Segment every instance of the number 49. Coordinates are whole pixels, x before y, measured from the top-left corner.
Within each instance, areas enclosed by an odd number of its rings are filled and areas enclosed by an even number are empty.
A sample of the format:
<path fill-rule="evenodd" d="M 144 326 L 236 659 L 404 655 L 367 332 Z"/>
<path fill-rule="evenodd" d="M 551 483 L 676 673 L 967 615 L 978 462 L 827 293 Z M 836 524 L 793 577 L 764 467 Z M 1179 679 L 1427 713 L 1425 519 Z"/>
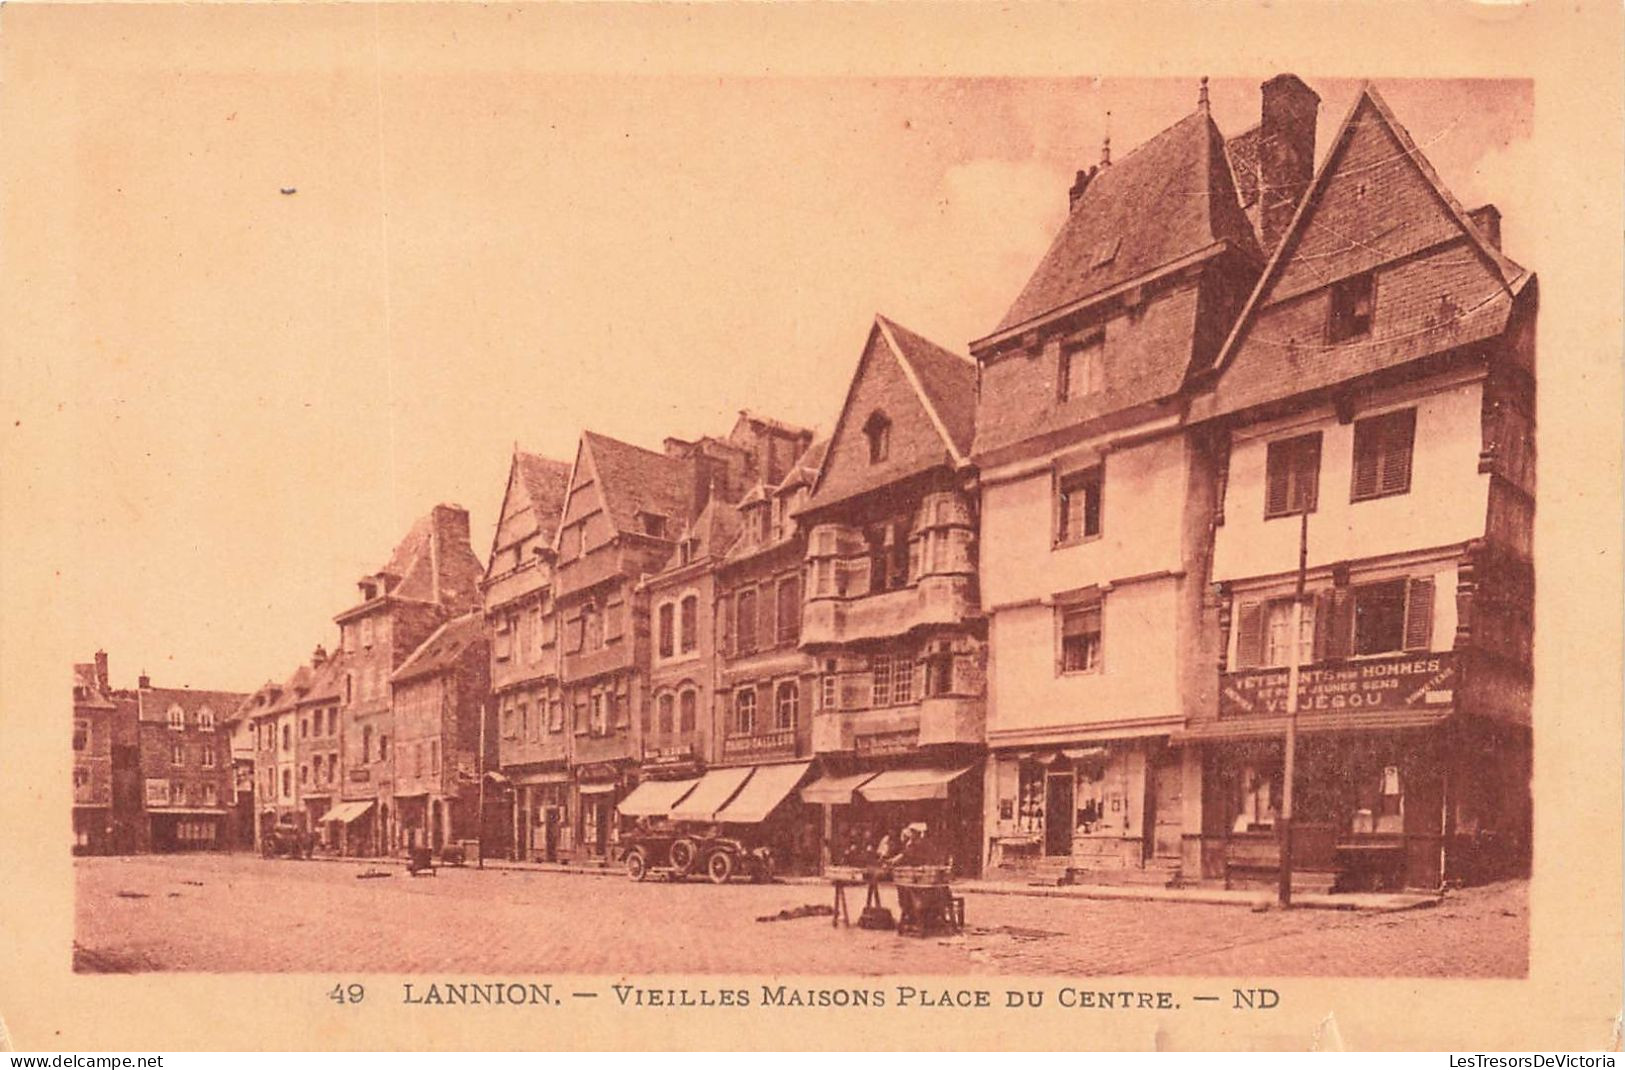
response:
<path fill-rule="evenodd" d="M 365 994 L 364 986 L 360 983 L 336 984 L 332 990 L 326 994 L 328 999 L 340 1004 L 358 1004 L 363 1001 Z"/>

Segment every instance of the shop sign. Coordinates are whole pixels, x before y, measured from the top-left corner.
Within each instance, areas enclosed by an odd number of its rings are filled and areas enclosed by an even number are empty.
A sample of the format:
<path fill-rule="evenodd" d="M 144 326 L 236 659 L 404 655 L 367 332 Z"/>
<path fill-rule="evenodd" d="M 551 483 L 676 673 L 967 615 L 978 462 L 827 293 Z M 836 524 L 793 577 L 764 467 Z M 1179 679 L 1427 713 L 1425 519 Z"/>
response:
<path fill-rule="evenodd" d="M 1443 652 L 1360 659 L 1332 664 L 1321 663 L 1301 669 L 1297 708 L 1304 713 L 1364 710 L 1393 710 L 1445 706 L 1454 702 L 1455 670 L 1453 653 Z M 1285 715 L 1288 671 L 1283 667 L 1243 670 L 1222 675 L 1219 714 L 1221 718 Z"/>
<path fill-rule="evenodd" d="M 146 779 L 145 784 L 145 806 L 150 807 L 167 807 L 171 805 L 171 783 L 166 779 Z"/>
<path fill-rule="evenodd" d="M 854 740 L 855 753 L 859 756 L 867 757 L 893 755 L 908 753 L 916 749 L 918 738 L 918 730 L 906 730 L 855 735 Z"/>
<path fill-rule="evenodd" d="M 366 768 L 352 768 L 348 771 L 349 779 L 353 782 L 368 782 L 370 779 L 370 770 Z"/>

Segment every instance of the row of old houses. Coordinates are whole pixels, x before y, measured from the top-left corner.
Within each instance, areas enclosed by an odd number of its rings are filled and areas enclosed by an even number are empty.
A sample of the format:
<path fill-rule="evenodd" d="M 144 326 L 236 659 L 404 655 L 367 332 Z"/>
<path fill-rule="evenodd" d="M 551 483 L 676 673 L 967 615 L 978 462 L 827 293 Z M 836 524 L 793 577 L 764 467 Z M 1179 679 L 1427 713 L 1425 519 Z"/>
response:
<path fill-rule="evenodd" d="M 1529 848 L 1535 278 L 1502 254 L 1496 209 L 1461 207 L 1375 89 L 1363 88 L 1316 168 L 1318 95 L 1294 75 L 1263 83 L 1257 126 L 1227 138 L 1209 115 L 1204 82 L 1193 112 L 1125 156 L 1077 172 L 1065 223 L 1001 321 L 963 355 L 876 316 L 828 436 L 746 411 L 725 434 L 644 447 L 586 432 L 569 461 L 515 451 L 487 565 L 471 549 L 466 511 L 441 505 L 414 528 L 343 614 L 334 646 L 231 709 L 231 750 L 258 827 L 298 820 L 336 850 L 364 854 L 478 838 L 486 850 L 537 861 L 607 860 L 629 821 L 667 820 L 720 826 L 773 845 L 781 865 L 810 872 L 921 823 L 965 872 L 1153 882 L 1266 876 L 1279 864 L 1288 663 L 1298 662 L 1296 861 L 1310 883 L 1432 886 L 1522 866 Z"/>

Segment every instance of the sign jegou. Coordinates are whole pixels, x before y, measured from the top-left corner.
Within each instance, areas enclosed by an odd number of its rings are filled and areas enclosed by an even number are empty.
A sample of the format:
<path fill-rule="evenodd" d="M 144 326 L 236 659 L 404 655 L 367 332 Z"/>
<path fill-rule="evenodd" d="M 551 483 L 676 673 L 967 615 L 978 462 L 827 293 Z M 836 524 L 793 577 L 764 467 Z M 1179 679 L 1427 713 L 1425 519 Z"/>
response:
<path fill-rule="evenodd" d="M 1300 672 L 1299 711 L 1305 713 L 1350 710 L 1391 710 L 1448 705 L 1454 701 L 1455 667 L 1452 653 L 1441 652 L 1359 659 L 1344 662 L 1306 666 Z M 1237 671 L 1223 674 L 1219 713 L 1222 718 L 1286 714 L 1288 669 L 1281 667 Z"/>

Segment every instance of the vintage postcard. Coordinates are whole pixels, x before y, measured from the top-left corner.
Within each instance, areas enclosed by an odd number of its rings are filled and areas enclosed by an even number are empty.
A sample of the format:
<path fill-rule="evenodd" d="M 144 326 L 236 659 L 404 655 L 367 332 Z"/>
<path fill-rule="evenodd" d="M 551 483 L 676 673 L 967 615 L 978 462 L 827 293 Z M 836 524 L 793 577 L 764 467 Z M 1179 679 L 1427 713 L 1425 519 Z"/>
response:
<path fill-rule="evenodd" d="M 4 915 L 0 1017 L 18 1049 L 792 1047 L 1617 1049 L 1621 991 L 1620 12 L 1601 6 L 978 6 L 20 5 L 0 15 L 5 174 Z"/>

